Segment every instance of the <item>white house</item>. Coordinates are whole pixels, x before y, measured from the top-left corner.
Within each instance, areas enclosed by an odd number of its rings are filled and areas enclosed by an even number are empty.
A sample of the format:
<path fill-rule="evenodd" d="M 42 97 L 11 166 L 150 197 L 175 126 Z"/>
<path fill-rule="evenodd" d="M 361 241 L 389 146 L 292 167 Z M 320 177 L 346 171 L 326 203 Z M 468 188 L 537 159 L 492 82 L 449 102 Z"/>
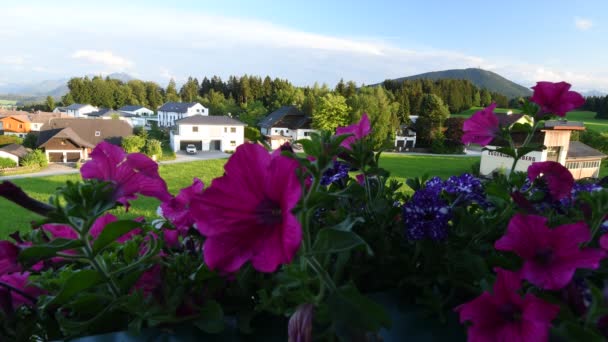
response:
<path fill-rule="evenodd" d="M 590 177 L 598 177 L 601 161 L 606 155 L 578 141 L 570 141 L 571 132 L 584 130 L 584 124 L 579 122 L 555 121 L 547 121 L 541 129 L 533 137 L 532 141 L 543 145 L 547 148 L 542 151 L 533 151 L 523 156 L 516 165 L 515 171 L 526 172 L 529 166 L 534 162 L 553 161 L 558 162 L 570 170 L 575 179 Z M 509 173 L 514 159 L 497 151 L 499 147 L 505 145 L 495 138 L 482 153 L 481 157 L 480 174 L 486 176 L 490 175 L 495 172 Z M 516 145 L 521 144 L 525 136 L 514 134 L 513 139 Z"/>
<path fill-rule="evenodd" d="M 174 151 L 185 150 L 188 144 L 194 144 L 198 151 L 233 151 L 244 142 L 244 128 L 246 124 L 227 116 L 218 116 L 194 115 L 176 121 L 177 128 L 175 132 L 171 131 L 170 137 L 171 145 Z"/>
<path fill-rule="evenodd" d="M 66 108 L 66 112 L 70 117 L 79 118 L 84 117 L 89 113 L 95 112 L 99 110 L 100 109 L 96 107 L 88 104 L 73 104 L 67 107 Z"/>
<path fill-rule="evenodd" d="M 55 109 L 51 112 L 56 113 L 66 113 L 67 115 L 67 110 L 66 108 L 68 107 L 55 107 Z"/>
<path fill-rule="evenodd" d="M 196 115 L 209 116 L 209 109 L 196 102 L 189 103 L 171 102 L 166 103 L 158 109 L 158 125 L 161 127 L 169 127 L 174 126 L 177 120 L 178 120 Z"/>
<path fill-rule="evenodd" d="M 118 109 L 118 112 L 119 111 L 139 116 L 152 116 L 154 115 L 154 111 L 142 106 L 136 105 L 127 105 Z"/>
<path fill-rule="evenodd" d="M 271 148 L 277 148 L 285 142 L 290 142 L 301 139 L 308 138 L 312 132 L 318 132 L 312 128 L 312 119 L 306 115 L 294 106 L 283 106 L 270 114 L 260 121 L 260 128 L 261 132 L 270 142 Z"/>
<path fill-rule="evenodd" d="M 21 145 L 15 144 L 10 144 L 0 148 L 0 157 L 10 159 L 14 161 L 19 166 L 19 160 L 27 155 L 31 150 L 26 148 Z"/>
<path fill-rule="evenodd" d="M 91 118 L 96 118 L 108 120 L 109 119 L 117 119 L 122 120 L 128 123 L 132 127 L 143 127 L 146 123 L 146 119 L 137 115 L 132 114 L 116 110 L 104 108 L 98 111 L 86 114 L 86 117 Z"/>

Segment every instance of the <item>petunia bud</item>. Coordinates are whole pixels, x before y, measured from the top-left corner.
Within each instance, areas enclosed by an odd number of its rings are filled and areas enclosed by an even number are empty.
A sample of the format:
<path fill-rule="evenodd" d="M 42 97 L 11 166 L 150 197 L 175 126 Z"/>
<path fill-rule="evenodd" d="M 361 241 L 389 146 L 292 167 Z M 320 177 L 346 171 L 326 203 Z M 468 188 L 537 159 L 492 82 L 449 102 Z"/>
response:
<path fill-rule="evenodd" d="M 307 303 L 299 306 L 291 317 L 288 324 L 288 342 L 308 342 L 312 341 L 312 330 L 313 314 L 314 308 L 313 304 Z"/>

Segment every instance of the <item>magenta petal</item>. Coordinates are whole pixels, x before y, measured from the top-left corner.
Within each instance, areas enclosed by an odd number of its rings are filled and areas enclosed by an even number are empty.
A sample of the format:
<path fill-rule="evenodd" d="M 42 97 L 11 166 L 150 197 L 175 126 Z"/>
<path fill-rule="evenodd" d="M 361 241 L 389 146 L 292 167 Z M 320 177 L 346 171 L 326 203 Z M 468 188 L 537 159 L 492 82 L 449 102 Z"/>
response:
<path fill-rule="evenodd" d="M 583 105 L 585 101 L 583 97 L 578 93 L 573 91 L 569 91 L 571 85 L 565 82 L 551 83 L 553 82 L 537 82 L 536 86 L 532 87 L 534 90 L 533 96 L 529 99 L 539 105 L 541 109 L 541 113 L 552 113 L 558 116 L 565 116 L 566 113 Z"/>
<path fill-rule="evenodd" d="M 205 241 L 203 249 L 205 263 L 212 269 L 218 269 L 227 273 L 232 273 L 237 271 L 246 261 L 250 259 L 253 253 L 250 248 L 249 236 L 239 236 L 235 234 L 223 234 L 216 237 L 210 237 Z"/>
<path fill-rule="evenodd" d="M 541 246 L 548 245 L 548 234 L 550 230 L 546 226 L 547 219 L 543 216 L 516 214 L 510 221 L 508 225 L 506 234 L 494 243 L 497 250 L 514 252 L 523 258 L 532 258 L 535 254 L 539 245 Z"/>
<path fill-rule="evenodd" d="M 368 135 L 371 131 L 371 126 L 368 114 L 364 112 L 359 122 L 345 127 L 338 127 L 336 130 L 336 135 L 352 134 L 354 136 L 351 136 L 342 141 L 341 146 L 347 149 L 350 149 L 352 144 L 356 141 L 361 139 Z"/>
<path fill-rule="evenodd" d="M 528 167 L 528 179 L 532 182 L 542 174 L 543 178 L 546 182 L 552 197 L 556 200 L 560 200 L 570 196 L 571 195 L 571 191 L 574 185 L 574 179 L 570 171 L 558 162 L 548 161 L 543 162 L 536 162 Z"/>
<path fill-rule="evenodd" d="M 606 233 L 602 235 L 599 240 L 600 247 L 604 249 L 604 250 L 608 250 L 608 233 Z"/>
<path fill-rule="evenodd" d="M 117 221 L 117 218 L 113 215 L 109 213 L 107 213 L 96 220 L 89 231 L 89 234 L 95 239 L 99 236 L 107 224 Z"/>
<path fill-rule="evenodd" d="M 29 272 L 24 272 L 22 273 L 17 273 L 5 274 L 0 276 L 0 281 L 10 285 L 15 288 L 19 289 L 31 297 L 36 298 L 46 292 L 34 286 L 28 285 L 29 279 Z M 16 292 L 11 291 L 11 296 L 13 308 L 17 308 L 24 305 L 29 306 L 33 305 L 32 301 Z M 0 292 L 5 290 L 5 288 L 0 288 Z"/>
<path fill-rule="evenodd" d="M 4 275 L 2 274 L 17 272 L 21 270 L 21 268 L 18 263 L 19 247 L 18 247 L 9 241 L 3 240 L 5 241 L 0 241 L 0 275 Z"/>
<path fill-rule="evenodd" d="M 56 224 L 44 224 L 41 228 L 45 231 L 49 232 L 52 236 L 54 238 L 75 239 L 78 239 L 78 235 L 76 231 L 72 227 L 68 225 Z"/>
<path fill-rule="evenodd" d="M 497 104 L 494 103 L 482 110 L 477 112 L 463 123 L 463 131 L 464 133 L 461 139 L 462 143 L 465 144 L 474 143 L 483 146 L 487 145 L 497 136 L 499 128 L 499 121 L 497 116 L 493 112 Z"/>

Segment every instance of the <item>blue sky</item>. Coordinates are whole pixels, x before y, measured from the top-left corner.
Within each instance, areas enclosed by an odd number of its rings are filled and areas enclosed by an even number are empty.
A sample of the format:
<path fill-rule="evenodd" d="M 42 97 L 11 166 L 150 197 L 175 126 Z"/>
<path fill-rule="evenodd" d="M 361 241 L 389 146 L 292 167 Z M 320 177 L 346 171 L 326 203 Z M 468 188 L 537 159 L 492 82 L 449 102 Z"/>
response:
<path fill-rule="evenodd" d="M 190 75 L 200 78 L 207 75 L 253 74 L 287 78 L 298 85 L 312 85 L 315 81 L 333 86 L 341 78 L 361 83 L 375 83 L 385 79 L 450 68 L 482 67 L 527 86 L 539 80 L 568 81 L 577 89 L 584 91 L 595 89 L 608 92 L 608 2 L 587 0 L 577 1 L 329 1 L 124 1 L 31 1 L 21 0 L 4 3 L 0 27 L 0 84 L 30 82 L 91 74 L 126 72 L 142 79 L 158 81 L 164 87 L 171 77 L 180 82 Z"/>

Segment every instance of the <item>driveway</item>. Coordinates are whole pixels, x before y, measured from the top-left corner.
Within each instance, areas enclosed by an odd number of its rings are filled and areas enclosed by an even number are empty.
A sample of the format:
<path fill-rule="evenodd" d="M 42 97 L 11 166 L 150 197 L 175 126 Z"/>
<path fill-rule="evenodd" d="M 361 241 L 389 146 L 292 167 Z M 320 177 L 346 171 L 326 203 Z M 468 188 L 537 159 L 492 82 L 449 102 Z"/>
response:
<path fill-rule="evenodd" d="M 195 154 L 188 154 L 184 151 L 177 151 L 176 154 L 176 160 L 161 161 L 160 164 L 168 164 L 184 162 L 189 162 L 203 160 L 217 159 L 221 159 L 230 157 L 230 154 L 225 153 L 220 151 L 200 151 Z"/>
<path fill-rule="evenodd" d="M 23 178 L 38 177 L 68 174 L 78 173 L 80 169 L 76 169 L 74 165 L 67 164 L 51 163 L 43 170 L 38 172 L 18 175 L 6 176 L 0 177 L 0 181 Z M 158 164 L 168 164 L 190 162 L 202 160 L 221 159 L 230 157 L 230 154 L 218 151 L 211 151 L 199 152 L 196 154 L 187 154 L 183 150 L 176 153 L 176 160 L 162 161 Z"/>

